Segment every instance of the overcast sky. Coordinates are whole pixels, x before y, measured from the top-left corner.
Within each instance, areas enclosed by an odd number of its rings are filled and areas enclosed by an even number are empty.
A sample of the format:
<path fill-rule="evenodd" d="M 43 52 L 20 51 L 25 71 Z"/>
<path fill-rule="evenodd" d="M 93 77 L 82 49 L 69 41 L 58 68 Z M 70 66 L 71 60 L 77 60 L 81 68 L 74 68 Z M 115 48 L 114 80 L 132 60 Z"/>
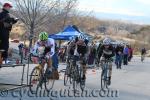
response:
<path fill-rule="evenodd" d="M 99 13 L 116 14 L 120 15 L 124 15 L 124 17 L 128 16 L 132 16 L 132 19 L 131 18 L 127 18 L 131 20 L 132 20 L 135 16 L 135 20 L 137 16 L 137 19 L 142 22 L 142 21 L 146 23 L 146 22 L 150 24 L 150 0 L 77 0 L 79 1 L 79 5 L 78 6 L 79 10 L 86 11 L 92 11 L 96 14 L 95 15 Z M 0 0 L 0 1 L 5 2 L 7 1 L 5 0 Z M 116 16 L 111 17 L 113 18 Z M 105 15 L 106 17 L 108 16 L 106 15 Z M 110 17 L 109 15 L 108 17 Z M 117 17 L 118 19 L 118 16 Z"/>

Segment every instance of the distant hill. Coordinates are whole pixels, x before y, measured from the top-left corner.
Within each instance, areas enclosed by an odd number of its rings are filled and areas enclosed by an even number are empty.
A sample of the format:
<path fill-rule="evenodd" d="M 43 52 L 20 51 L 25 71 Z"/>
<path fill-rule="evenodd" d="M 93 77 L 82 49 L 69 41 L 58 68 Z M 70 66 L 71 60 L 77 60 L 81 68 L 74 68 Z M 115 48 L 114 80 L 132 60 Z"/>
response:
<path fill-rule="evenodd" d="M 132 16 L 121 14 L 115 14 L 107 13 L 97 12 L 94 14 L 97 18 L 101 19 L 105 19 L 109 20 L 107 19 L 114 20 L 118 20 L 125 21 L 138 24 L 145 25 L 143 24 L 147 25 L 150 25 L 150 19 L 149 21 L 150 18 L 149 17 L 141 16 Z"/>
<path fill-rule="evenodd" d="M 150 32 L 150 26 L 145 26 L 143 27 L 137 31 L 136 31 L 131 34 L 143 34 L 144 32 L 149 34 Z"/>

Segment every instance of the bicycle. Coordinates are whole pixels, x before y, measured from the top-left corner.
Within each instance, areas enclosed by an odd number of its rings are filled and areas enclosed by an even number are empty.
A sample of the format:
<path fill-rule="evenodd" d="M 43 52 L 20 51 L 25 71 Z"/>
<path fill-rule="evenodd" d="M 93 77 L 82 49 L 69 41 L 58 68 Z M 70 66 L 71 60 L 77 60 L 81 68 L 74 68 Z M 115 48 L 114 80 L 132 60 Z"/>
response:
<path fill-rule="evenodd" d="M 42 55 L 43 56 L 38 56 L 39 60 L 39 64 L 33 68 L 33 69 L 30 76 L 30 82 L 29 83 L 31 87 L 30 88 L 31 93 L 37 93 L 40 87 L 42 89 L 43 88 L 43 84 L 44 84 L 46 91 L 49 92 L 53 87 L 55 81 L 53 72 L 54 68 L 52 71 L 51 76 L 50 74 L 51 78 L 49 80 L 47 77 L 47 73 L 46 75 L 47 69 L 47 67 L 45 71 L 44 67 L 45 69 L 45 66 L 41 65 L 46 62 L 47 62 L 47 58 Z"/>
<path fill-rule="evenodd" d="M 73 85 L 73 89 L 74 93 L 78 90 L 77 89 L 78 84 L 80 84 L 80 88 L 83 92 L 84 91 L 85 85 L 85 83 L 86 79 L 82 79 L 84 74 L 84 70 L 82 66 L 81 68 L 81 66 L 83 62 L 83 60 L 84 58 L 80 56 L 80 58 L 79 56 L 80 61 L 77 61 L 75 57 L 75 60 L 72 65 L 73 65 L 72 70 L 72 77 L 71 75 L 72 79 L 73 83 L 72 81 Z"/>
<path fill-rule="evenodd" d="M 101 80 L 101 89 L 103 89 L 107 88 L 108 89 L 109 84 L 110 86 L 109 82 L 109 78 L 110 70 L 109 66 L 112 61 L 112 59 L 105 59 L 100 62 L 102 62 L 101 66 L 102 65 Z"/>

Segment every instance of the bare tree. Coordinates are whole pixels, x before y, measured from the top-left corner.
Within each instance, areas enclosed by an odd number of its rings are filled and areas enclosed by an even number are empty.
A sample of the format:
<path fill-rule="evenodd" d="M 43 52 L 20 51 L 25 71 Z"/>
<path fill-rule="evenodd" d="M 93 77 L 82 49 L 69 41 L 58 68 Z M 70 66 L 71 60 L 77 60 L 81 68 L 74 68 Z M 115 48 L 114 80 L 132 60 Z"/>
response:
<path fill-rule="evenodd" d="M 55 15 L 55 20 L 53 22 L 57 27 L 58 29 L 57 30 L 59 31 L 63 29 L 66 24 L 68 24 L 70 22 L 71 18 L 72 15 L 76 13 L 76 9 L 75 11 L 77 5 L 77 1 L 79 0 L 64 0 L 60 1 L 57 8 L 56 8 L 54 13 L 52 14 Z"/>
<path fill-rule="evenodd" d="M 40 29 L 41 29 L 42 25 L 44 25 L 44 24 L 48 19 L 48 14 L 52 12 L 54 8 L 56 8 L 59 1 L 60 0 L 15 0 L 15 2 L 14 2 L 16 5 L 16 9 L 15 13 L 17 17 L 19 17 L 20 20 L 24 23 L 27 30 L 29 31 L 30 35 L 29 37 L 30 41 L 30 48 L 32 45 L 32 39 L 34 36 L 36 31 Z"/>

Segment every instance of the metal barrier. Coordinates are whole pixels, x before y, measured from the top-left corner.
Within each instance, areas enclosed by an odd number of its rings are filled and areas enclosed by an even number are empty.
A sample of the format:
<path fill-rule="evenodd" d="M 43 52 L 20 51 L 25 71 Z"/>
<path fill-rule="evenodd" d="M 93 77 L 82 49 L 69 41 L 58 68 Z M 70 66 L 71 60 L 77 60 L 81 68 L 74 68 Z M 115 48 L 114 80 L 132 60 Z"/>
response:
<path fill-rule="evenodd" d="M 4 67 L 13 67 L 13 68 L 18 66 L 23 66 L 23 69 L 22 69 L 21 83 L 20 84 L 8 84 L 8 83 L 0 83 L 0 86 L 15 86 L 13 88 L 10 88 L 10 89 L 6 89 L 8 91 L 8 90 L 17 89 L 17 88 L 28 87 L 29 85 L 28 85 L 28 79 L 26 84 L 23 84 L 24 82 L 25 67 L 26 65 L 25 64 L 0 64 L 0 68 L 4 68 Z M 28 72 L 27 72 L 27 77 L 28 77 Z M 28 71 L 28 70 L 27 70 Z M 4 91 L 4 90 L 3 91 Z"/>

